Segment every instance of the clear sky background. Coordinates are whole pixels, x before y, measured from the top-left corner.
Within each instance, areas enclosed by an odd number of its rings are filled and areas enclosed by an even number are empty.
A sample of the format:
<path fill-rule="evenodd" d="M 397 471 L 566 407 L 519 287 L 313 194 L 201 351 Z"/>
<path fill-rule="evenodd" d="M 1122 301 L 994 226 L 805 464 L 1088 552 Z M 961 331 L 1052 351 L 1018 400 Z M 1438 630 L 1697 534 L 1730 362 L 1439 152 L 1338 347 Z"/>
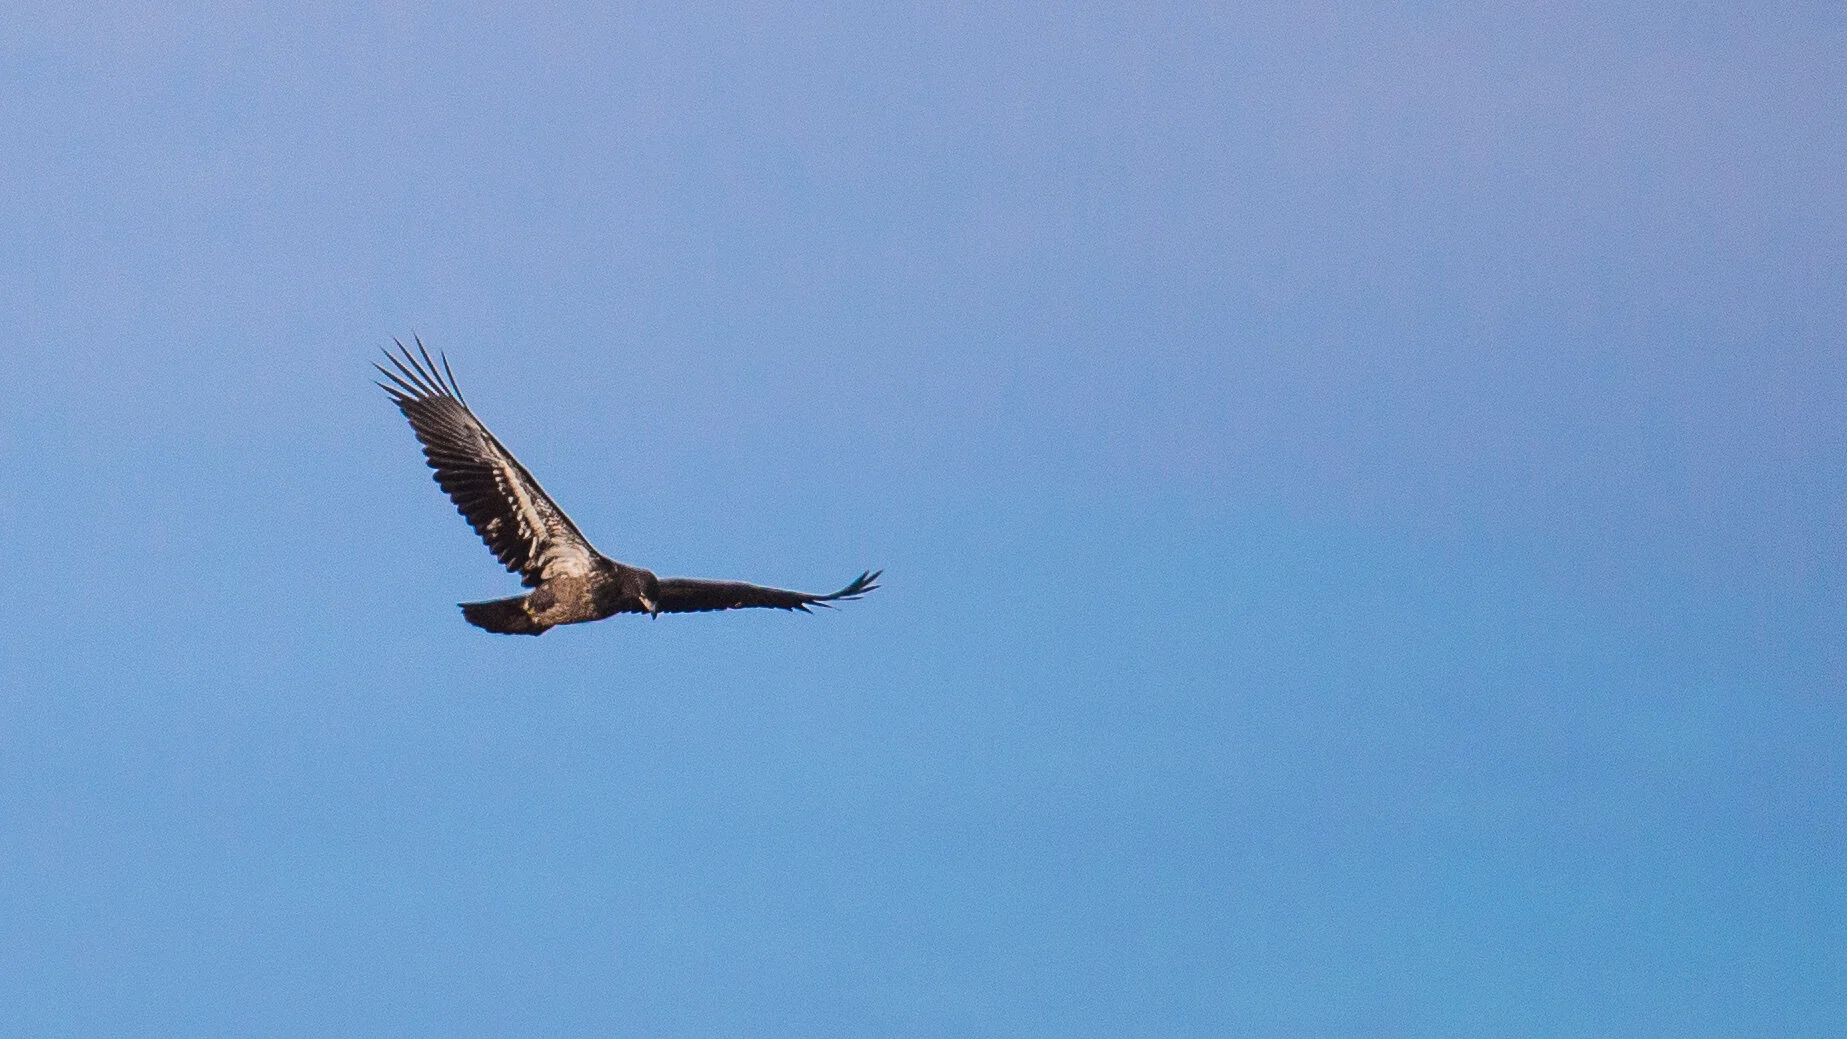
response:
<path fill-rule="evenodd" d="M 1840 4 L 454 4 L 60 3 L 13 3 L 0 27 L 0 533 L 0 1035 L 1842 1036 L 1847 1020 L 1847 13 Z M 884 566 L 886 588 L 833 614 L 623 618 L 516 641 L 465 626 L 453 603 L 516 591 L 429 480 L 406 424 L 368 378 L 379 348 L 414 331 L 448 355 L 472 404 L 605 553 L 661 571 L 828 590 Z"/>

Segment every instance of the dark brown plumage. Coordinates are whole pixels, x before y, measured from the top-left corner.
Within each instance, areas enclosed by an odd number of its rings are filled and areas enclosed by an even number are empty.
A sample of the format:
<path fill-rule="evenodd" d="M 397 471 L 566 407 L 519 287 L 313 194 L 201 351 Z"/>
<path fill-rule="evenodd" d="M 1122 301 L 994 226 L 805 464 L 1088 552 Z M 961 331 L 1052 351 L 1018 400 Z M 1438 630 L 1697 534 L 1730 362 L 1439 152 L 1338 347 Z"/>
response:
<path fill-rule="evenodd" d="M 729 581 L 658 577 L 650 571 L 611 560 L 595 550 L 519 461 L 476 418 L 457 389 L 445 357 L 439 367 L 418 339 L 416 355 L 398 342 L 399 355 L 385 353 L 396 372 L 375 364 L 390 383 L 379 383 L 410 422 L 438 483 L 497 559 L 534 591 L 507 599 L 459 604 L 469 623 L 497 633 L 538 635 L 554 626 L 602 619 L 618 613 L 699 612 L 754 607 L 800 610 L 856 599 L 876 588 L 881 571 L 866 571 L 839 592 L 822 595 Z"/>

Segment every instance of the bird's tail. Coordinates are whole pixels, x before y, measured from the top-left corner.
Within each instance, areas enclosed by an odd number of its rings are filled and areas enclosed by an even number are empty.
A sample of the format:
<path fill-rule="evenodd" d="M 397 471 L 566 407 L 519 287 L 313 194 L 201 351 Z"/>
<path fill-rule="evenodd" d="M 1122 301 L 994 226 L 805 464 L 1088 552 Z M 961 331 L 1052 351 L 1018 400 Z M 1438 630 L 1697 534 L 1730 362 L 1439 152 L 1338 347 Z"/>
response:
<path fill-rule="evenodd" d="M 525 596 L 489 601 L 458 604 L 469 623 L 492 632 L 510 634 L 540 635 L 552 625 L 537 622 L 523 607 Z"/>

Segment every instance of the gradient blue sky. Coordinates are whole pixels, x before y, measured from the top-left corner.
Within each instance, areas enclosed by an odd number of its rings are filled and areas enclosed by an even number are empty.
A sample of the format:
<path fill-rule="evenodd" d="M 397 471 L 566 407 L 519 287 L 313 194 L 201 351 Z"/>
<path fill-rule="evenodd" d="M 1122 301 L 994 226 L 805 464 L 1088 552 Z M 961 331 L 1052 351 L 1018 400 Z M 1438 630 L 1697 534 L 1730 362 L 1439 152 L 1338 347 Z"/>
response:
<path fill-rule="evenodd" d="M 1841 1036 L 1847 1015 L 1847 8 L 1813 4 L 461 4 L 25 4 L 0 22 L 0 523 L 11 567 L 0 630 L 0 1029 L 14 1035 Z M 606 553 L 660 570 L 827 589 L 882 565 L 887 588 L 835 614 L 630 618 L 513 641 L 467 628 L 452 603 L 514 590 L 427 478 L 406 425 L 367 378 L 378 348 L 413 331 L 448 354 L 469 400 Z"/>

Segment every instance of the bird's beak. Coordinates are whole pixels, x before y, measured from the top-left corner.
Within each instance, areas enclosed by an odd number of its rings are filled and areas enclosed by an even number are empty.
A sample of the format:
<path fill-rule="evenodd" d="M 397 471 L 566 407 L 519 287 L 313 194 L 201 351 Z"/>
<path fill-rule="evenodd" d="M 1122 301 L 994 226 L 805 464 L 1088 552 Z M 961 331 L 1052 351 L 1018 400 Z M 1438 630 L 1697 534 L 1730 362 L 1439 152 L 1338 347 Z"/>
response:
<path fill-rule="evenodd" d="M 640 602 L 650 615 L 651 618 L 657 617 L 659 612 L 659 608 L 657 604 L 645 595 L 639 596 Z"/>

